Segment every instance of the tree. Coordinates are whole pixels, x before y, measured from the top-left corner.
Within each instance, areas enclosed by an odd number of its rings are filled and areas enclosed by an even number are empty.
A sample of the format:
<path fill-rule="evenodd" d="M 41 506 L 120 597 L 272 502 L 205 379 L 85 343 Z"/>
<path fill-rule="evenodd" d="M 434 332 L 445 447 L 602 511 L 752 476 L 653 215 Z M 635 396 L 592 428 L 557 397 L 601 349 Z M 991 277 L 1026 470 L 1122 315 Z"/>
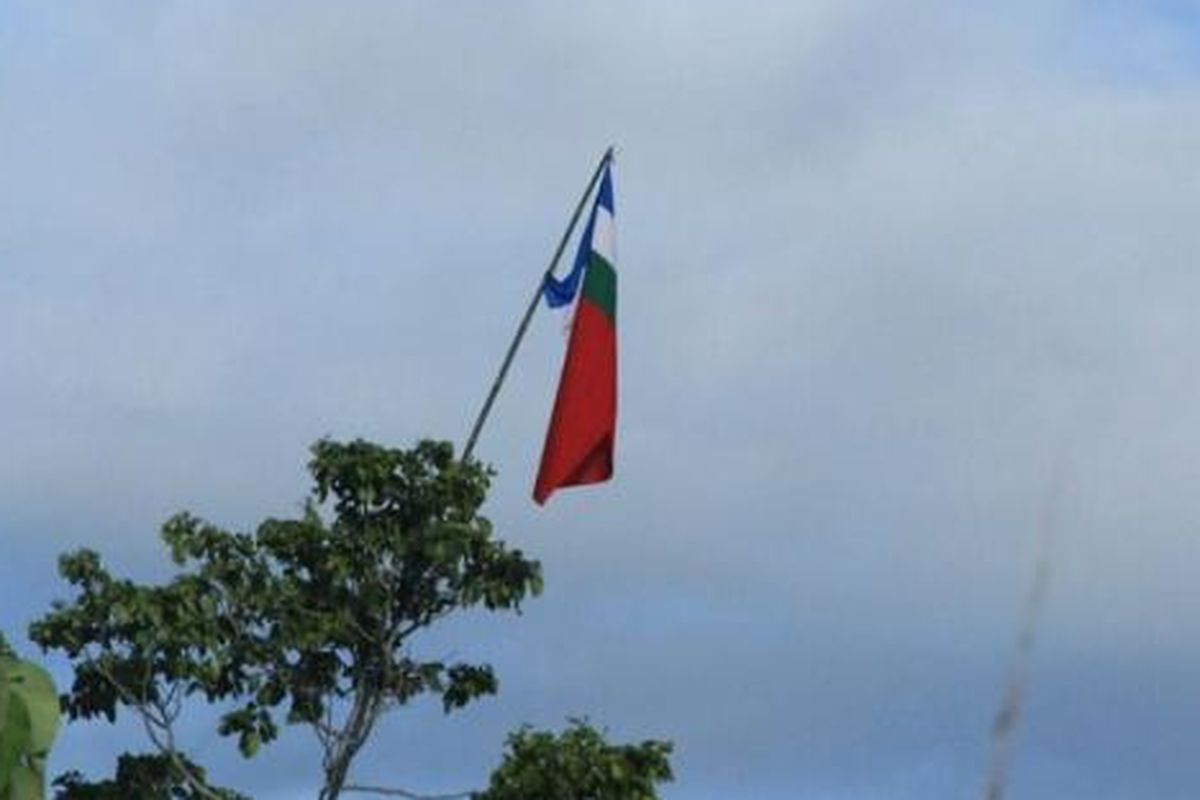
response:
<path fill-rule="evenodd" d="M 59 789 L 56 796 L 57 800 L 158 800 L 203 800 L 211 790 L 227 800 L 249 800 L 242 795 L 226 790 L 200 789 L 181 774 L 177 765 L 177 759 L 181 759 L 190 779 L 207 787 L 205 770 L 179 754 L 172 756 L 160 754 L 124 754 L 119 757 L 114 778 L 97 781 L 88 781 L 80 773 L 72 771 L 58 777 L 53 784 Z"/>
<path fill-rule="evenodd" d="M 610 745 L 602 733 L 582 720 L 572 720 L 570 726 L 561 735 L 525 728 L 509 736 L 504 761 L 492 774 L 489 788 L 472 796 L 476 800 L 655 800 L 657 783 L 673 780 L 668 757 L 672 749 L 669 743 L 651 740 L 635 745 Z"/>
<path fill-rule="evenodd" d="M 439 697 L 447 714 L 498 688 L 490 665 L 423 660 L 412 647 L 418 634 L 450 615 L 473 607 L 519 611 L 522 600 L 541 591 L 541 566 L 493 537 L 491 523 L 479 513 L 492 473 L 475 461 L 456 461 L 450 444 L 425 441 L 406 451 L 360 441 L 345 443 L 321 440 L 311 449 L 312 492 L 299 518 L 264 520 L 253 534 L 229 532 L 184 512 L 165 523 L 161 533 L 179 573 L 162 585 L 144 585 L 111 576 L 96 552 L 81 549 L 60 558 L 60 573 L 77 591 L 72 602 L 59 602 L 29 629 L 31 638 L 45 649 L 63 651 L 72 662 L 75 680 L 62 701 L 69 719 L 116 718 L 120 709 L 138 715 L 156 751 L 152 757 L 124 756 L 113 780 L 92 784 L 70 774 L 58 782 L 66 797 L 101 799 L 138 787 L 155 787 L 145 797 L 223 799 L 236 795 L 212 786 L 175 739 L 175 724 L 189 697 L 230 704 L 218 727 L 220 735 L 235 737 L 242 755 L 251 757 L 275 738 L 282 723 L 309 726 L 322 748 L 322 800 L 334 800 L 346 789 L 350 768 L 382 715 L 425 693 Z"/>
<path fill-rule="evenodd" d="M 60 718 L 57 694 L 49 675 L 38 665 L 18 658 L 0 634 L 0 800 L 40 800 L 45 794 L 44 768 L 46 755 L 57 734 Z"/>

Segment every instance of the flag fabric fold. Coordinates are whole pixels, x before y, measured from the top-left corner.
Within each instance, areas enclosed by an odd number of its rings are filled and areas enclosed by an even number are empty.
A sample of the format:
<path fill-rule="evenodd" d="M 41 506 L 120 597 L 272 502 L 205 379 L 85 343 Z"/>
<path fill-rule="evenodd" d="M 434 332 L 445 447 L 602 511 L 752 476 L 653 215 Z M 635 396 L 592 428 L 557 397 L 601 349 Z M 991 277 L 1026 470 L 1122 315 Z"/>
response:
<path fill-rule="evenodd" d="M 607 481 L 612 476 L 616 417 L 617 365 L 616 342 L 616 248 L 614 203 L 611 164 L 605 167 L 571 272 L 561 280 L 548 276 L 543 292 L 548 304 L 555 308 L 576 301 L 565 358 L 533 492 L 534 501 L 541 505 L 559 488 Z"/>
<path fill-rule="evenodd" d="M 580 279 L 586 268 L 591 249 L 582 245 L 591 241 L 594 228 L 596 211 L 594 206 L 580 240 L 581 245 L 577 250 L 572 268 L 568 274 L 559 280 L 551 274 L 547 275 L 543 290 L 544 297 L 549 307 L 556 308 L 568 305 L 574 301 L 580 283 Z"/>

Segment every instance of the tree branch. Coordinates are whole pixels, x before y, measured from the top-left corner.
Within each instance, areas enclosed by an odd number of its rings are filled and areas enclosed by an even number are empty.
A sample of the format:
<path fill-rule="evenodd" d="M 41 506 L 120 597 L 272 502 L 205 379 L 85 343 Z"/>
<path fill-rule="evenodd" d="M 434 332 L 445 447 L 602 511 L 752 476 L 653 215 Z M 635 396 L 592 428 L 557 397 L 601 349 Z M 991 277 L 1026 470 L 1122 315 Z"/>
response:
<path fill-rule="evenodd" d="M 160 704 L 156 706 L 159 716 L 156 716 L 148 701 L 137 697 L 115 677 L 109 669 L 97 658 L 92 658 L 91 662 L 100 674 L 111 684 L 121 697 L 123 702 L 139 714 L 148 737 L 153 745 L 163 754 L 167 756 L 187 784 L 200 795 L 211 800 L 222 800 L 221 795 L 210 788 L 203 780 L 196 776 L 182 758 L 176 748 L 172 724 L 175 717 Z M 148 687 L 144 687 L 144 694 L 148 694 Z"/>

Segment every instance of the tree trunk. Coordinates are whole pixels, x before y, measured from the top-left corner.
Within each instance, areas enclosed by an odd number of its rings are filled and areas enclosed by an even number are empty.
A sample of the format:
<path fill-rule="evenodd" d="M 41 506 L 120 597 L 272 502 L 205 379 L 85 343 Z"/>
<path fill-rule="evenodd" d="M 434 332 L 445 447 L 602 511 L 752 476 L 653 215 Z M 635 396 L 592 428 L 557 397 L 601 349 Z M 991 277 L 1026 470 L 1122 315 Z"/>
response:
<path fill-rule="evenodd" d="M 319 795 L 319 800 L 337 800 L 343 790 L 352 761 L 369 736 L 378 716 L 380 707 L 380 696 L 378 691 L 370 688 L 364 688 L 356 695 L 350 716 L 342 733 L 337 742 L 326 755 L 324 767 L 325 777 L 325 784 Z"/>

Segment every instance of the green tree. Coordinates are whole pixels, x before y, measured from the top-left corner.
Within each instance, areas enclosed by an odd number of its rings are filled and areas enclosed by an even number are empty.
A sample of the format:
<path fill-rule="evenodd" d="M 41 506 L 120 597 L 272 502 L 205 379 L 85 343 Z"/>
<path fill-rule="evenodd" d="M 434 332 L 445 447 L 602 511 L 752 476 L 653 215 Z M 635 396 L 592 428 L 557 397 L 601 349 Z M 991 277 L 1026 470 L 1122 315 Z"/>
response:
<path fill-rule="evenodd" d="M 488 789 L 473 795 L 474 800 L 657 800 L 656 785 L 673 779 L 669 761 L 671 743 L 651 740 L 634 745 L 610 745 L 602 733 L 582 720 L 572 720 L 570 726 L 561 734 L 523 729 L 509 736 L 503 763 L 493 772 Z"/>
<path fill-rule="evenodd" d="M 124 754 L 119 757 L 114 778 L 90 782 L 77 772 L 69 772 L 56 778 L 54 784 L 58 789 L 57 800 L 186 800 L 204 800 L 212 791 L 226 800 L 249 800 L 244 796 L 228 790 L 214 789 L 208 786 L 204 769 L 178 753 L 171 756 L 156 754 Z M 187 776 L 208 788 L 199 788 L 181 774 L 178 762 L 187 770 Z"/>
<path fill-rule="evenodd" d="M 138 715 L 156 751 L 149 757 L 125 756 L 112 780 L 91 784 L 72 774 L 58 782 L 67 797 L 98 800 L 136 789 L 145 797 L 223 799 L 235 795 L 212 786 L 176 740 L 175 725 L 189 697 L 227 704 L 218 733 L 236 738 L 241 753 L 249 758 L 274 739 L 282 723 L 311 727 L 322 749 L 322 800 L 337 798 L 346 788 L 351 765 L 383 714 L 423 694 L 437 695 L 447 713 L 497 690 L 497 679 L 487 664 L 451 663 L 421 658 L 413 646 L 418 634 L 448 616 L 466 609 L 519 610 L 522 600 L 541 591 L 541 566 L 493 537 L 491 523 L 479 513 L 492 473 L 476 462 L 455 460 L 451 444 L 425 441 L 406 451 L 359 441 L 344 443 L 322 440 L 312 447 L 310 497 L 298 518 L 265 520 L 253 534 L 229 532 L 186 513 L 171 518 L 161 532 L 179 572 L 165 584 L 145 585 L 112 576 L 94 551 L 80 550 L 61 557 L 60 572 L 77 593 L 31 626 L 30 637 L 44 648 L 63 652 L 73 661 L 74 681 L 63 702 L 70 719 L 116 718 L 119 709 Z"/>
<path fill-rule="evenodd" d="M 51 678 L 39 665 L 18 658 L 0 634 L 0 800 L 41 800 L 45 789 L 44 768 L 46 755 L 56 736 L 60 721 L 58 697 Z"/>

